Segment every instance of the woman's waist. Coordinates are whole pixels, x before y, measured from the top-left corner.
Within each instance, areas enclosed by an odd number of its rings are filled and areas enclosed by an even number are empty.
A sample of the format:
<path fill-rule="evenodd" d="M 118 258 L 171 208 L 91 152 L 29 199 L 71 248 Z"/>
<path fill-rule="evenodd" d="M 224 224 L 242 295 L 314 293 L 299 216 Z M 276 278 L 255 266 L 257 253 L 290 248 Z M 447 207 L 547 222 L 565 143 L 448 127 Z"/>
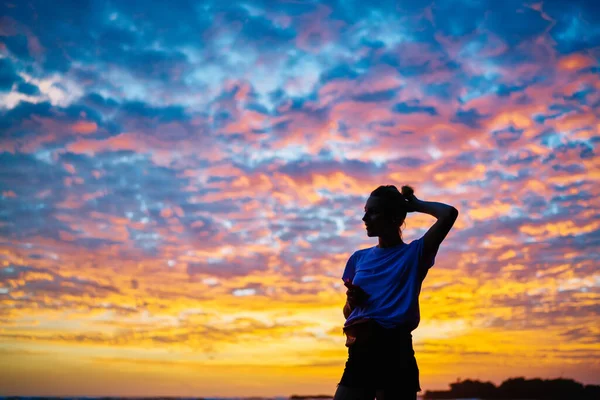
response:
<path fill-rule="evenodd" d="M 391 327 L 387 327 L 373 318 L 358 318 L 346 324 L 343 329 L 344 333 L 348 336 L 348 335 L 356 337 L 361 336 L 377 336 L 383 338 L 390 337 L 399 338 L 403 337 L 412 342 L 412 330 L 415 330 L 410 325 L 401 323 L 395 324 Z"/>
<path fill-rule="evenodd" d="M 419 324 L 420 317 L 418 313 L 403 313 L 396 315 L 380 315 L 381 313 L 370 312 L 366 311 L 351 314 L 344 324 L 344 328 L 365 323 L 374 323 L 387 330 L 393 330 L 399 333 L 405 332 L 409 333 L 416 329 Z"/>
<path fill-rule="evenodd" d="M 378 351 L 378 349 L 399 355 L 409 355 L 414 354 L 412 343 L 412 337 L 411 330 L 403 326 L 399 326 L 392 328 L 385 328 L 375 320 L 365 319 L 367 320 L 356 321 L 352 324 L 345 326 L 343 330 L 346 337 L 346 346 L 354 348 L 358 346 L 368 351 Z"/>
<path fill-rule="evenodd" d="M 401 301 L 399 302 L 383 299 L 379 301 L 372 300 L 364 305 L 356 307 L 350 315 L 349 319 L 370 318 L 375 320 L 387 327 L 403 324 L 419 318 L 419 306 L 418 301 Z"/>

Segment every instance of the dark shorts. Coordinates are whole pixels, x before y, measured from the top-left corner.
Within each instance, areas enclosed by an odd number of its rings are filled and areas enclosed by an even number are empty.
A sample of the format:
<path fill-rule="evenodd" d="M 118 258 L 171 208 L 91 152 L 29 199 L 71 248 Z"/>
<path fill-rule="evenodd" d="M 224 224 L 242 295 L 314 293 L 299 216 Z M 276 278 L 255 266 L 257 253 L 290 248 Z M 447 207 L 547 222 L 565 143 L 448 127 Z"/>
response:
<path fill-rule="evenodd" d="M 356 341 L 348 346 L 348 359 L 339 385 L 349 387 L 373 390 L 389 389 L 419 392 L 421 390 L 419 380 L 419 372 L 412 344 L 412 336 L 409 329 L 385 329 L 374 321 L 370 321 L 355 328 L 352 334 L 356 336 Z"/>

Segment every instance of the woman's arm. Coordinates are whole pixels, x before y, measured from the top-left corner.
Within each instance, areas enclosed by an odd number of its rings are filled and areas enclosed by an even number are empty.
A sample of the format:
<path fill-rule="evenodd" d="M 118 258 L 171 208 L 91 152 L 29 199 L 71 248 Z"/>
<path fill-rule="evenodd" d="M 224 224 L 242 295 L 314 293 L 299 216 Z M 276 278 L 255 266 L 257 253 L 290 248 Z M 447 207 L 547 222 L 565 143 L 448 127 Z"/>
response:
<path fill-rule="evenodd" d="M 352 309 L 350 305 L 347 301 L 343 309 L 343 312 L 345 319 L 348 319 L 352 311 Z"/>
<path fill-rule="evenodd" d="M 415 197 L 413 188 L 409 186 L 402 186 L 402 193 L 406 200 L 406 212 L 421 212 L 431 215 L 437 219 L 435 223 L 426 233 L 423 238 L 423 244 L 422 265 L 431 265 L 440 245 L 454 224 L 458 216 L 458 210 L 454 207 L 443 203 L 423 201 Z M 426 270 L 424 273 L 423 278 L 426 274 Z"/>
<path fill-rule="evenodd" d="M 433 226 L 428 230 L 424 236 L 423 250 L 424 262 L 427 263 L 435 257 L 440 245 L 447 235 L 457 219 L 459 212 L 455 207 L 445 204 L 437 202 L 431 202 L 419 200 L 413 195 L 411 200 L 413 211 L 424 213 L 431 215 L 437 219 Z"/>
<path fill-rule="evenodd" d="M 346 319 L 348 318 L 353 309 L 359 306 L 364 304 L 370 296 L 359 286 L 354 284 L 348 279 L 344 281 L 344 284 L 347 288 L 346 294 L 347 300 L 343 310 L 344 315 Z"/>

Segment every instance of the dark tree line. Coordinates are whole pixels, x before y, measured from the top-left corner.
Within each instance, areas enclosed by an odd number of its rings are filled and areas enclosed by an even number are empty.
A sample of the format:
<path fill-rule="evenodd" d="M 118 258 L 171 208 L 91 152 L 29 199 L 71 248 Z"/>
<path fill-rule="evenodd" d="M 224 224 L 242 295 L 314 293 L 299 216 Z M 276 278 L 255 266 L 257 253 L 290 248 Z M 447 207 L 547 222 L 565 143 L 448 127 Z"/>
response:
<path fill-rule="evenodd" d="M 495 399 L 538 399 L 542 400 L 559 399 L 576 399 L 581 400 L 586 399 L 600 399 L 600 385 L 584 385 L 571 379 L 553 379 L 549 380 L 535 379 L 527 379 L 521 377 L 517 378 L 511 378 L 505 381 L 498 387 L 491 382 L 483 382 L 476 380 L 466 380 L 450 384 L 450 391 L 426 391 L 424 395 L 424 399 L 443 399 L 466 398 Z"/>

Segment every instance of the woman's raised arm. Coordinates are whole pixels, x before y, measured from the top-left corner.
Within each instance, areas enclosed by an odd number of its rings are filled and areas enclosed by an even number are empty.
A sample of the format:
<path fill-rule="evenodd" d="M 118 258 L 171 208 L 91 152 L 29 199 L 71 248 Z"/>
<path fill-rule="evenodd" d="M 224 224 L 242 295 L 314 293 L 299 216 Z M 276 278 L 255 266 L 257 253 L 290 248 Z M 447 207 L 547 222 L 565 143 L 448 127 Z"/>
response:
<path fill-rule="evenodd" d="M 425 201 L 417 199 L 413 193 L 407 196 L 408 203 L 408 212 L 419 212 L 431 215 L 437 219 L 437 220 L 426 233 L 424 236 L 423 251 L 423 256 L 428 259 L 423 260 L 426 265 L 436 255 L 440 245 L 447 235 L 457 219 L 459 212 L 455 207 L 442 203 Z"/>

